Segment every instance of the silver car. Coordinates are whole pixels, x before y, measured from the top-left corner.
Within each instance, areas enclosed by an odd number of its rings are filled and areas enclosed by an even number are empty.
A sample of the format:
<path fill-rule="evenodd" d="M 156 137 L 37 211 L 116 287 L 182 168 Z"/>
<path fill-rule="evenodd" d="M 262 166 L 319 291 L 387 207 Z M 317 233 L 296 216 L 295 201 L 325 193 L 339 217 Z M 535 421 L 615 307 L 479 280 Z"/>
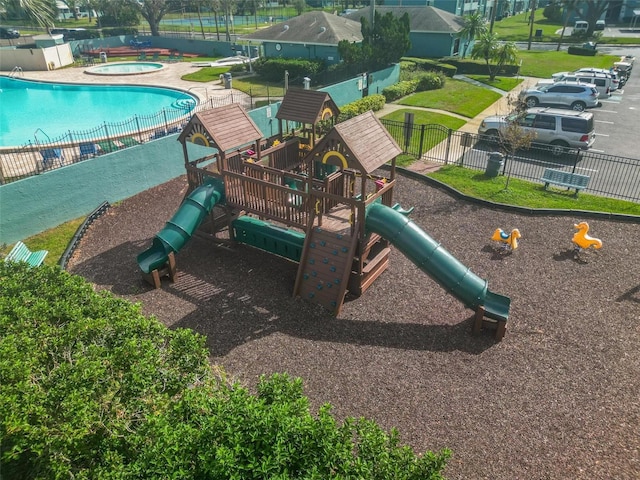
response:
<path fill-rule="evenodd" d="M 587 108 L 597 107 L 599 103 L 598 99 L 599 93 L 595 87 L 587 84 L 583 85 L 563 84 L 547 85 L 530 89 L 521 90 L 518 97 L 520 101 L 525 103 L 527 107 L 534 107 L 540 105 L 548 105 L 566 107 L 578 111 L 583 111 Z"/>
<path fill-rule="evenodd" d="M 504 116 L 491 116 L 484 119 L 479 127 L 478 132 L 480 139 L 492 143 L 499 143 L 504 140 L 502 134 L 510 123 L 516 122 L 521 129 L 524 135 L 532 131 L 534 138 L 532 145 L 548 147 L 554 156 L 560 156 L 576 149 L 586 150 L 591 147 L 595 140 L 594 117 L 592 112 L 582 112 L 544 107 L 529 108 L 524 112 L 515 113 Z"/>

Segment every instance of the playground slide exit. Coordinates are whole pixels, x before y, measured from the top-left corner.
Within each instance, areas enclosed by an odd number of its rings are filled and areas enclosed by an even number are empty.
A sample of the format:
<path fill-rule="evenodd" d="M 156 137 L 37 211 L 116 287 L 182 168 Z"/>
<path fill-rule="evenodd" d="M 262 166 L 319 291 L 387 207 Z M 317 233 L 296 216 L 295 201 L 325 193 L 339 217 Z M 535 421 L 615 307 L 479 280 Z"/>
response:
<path fill-rule="evenodd" d="M 164 228 L 154 237 L 151 247 L 138 255 L 137 260 L 140 269 L 147 274 L 163 266 L 167 261 L 168 257 L 171 252 L 177 253 L 187 242 L 213 207 L 217 204 L 224 202 L 224 186 L 218 179 L 209 178 L 204 184 L 193 191 L 185 200 L 173 216 L 166 224 Z"/>
<path fill-rule="evenodd" d="M 379 203 L 375 203 L 367 207 L 366 218 L 366 228 L 370 231 L 377 233 L 394 245 L 417 266 L 463 303 L 466 307 L 474 310 L 479 306 L 484 306 L 486 316 L 493 319 L 507 321 L 511 302 L 509 298 L 492 292 L 488 290 L 487 281 L 479 277 L 472 272 L 404 214 Z"/>

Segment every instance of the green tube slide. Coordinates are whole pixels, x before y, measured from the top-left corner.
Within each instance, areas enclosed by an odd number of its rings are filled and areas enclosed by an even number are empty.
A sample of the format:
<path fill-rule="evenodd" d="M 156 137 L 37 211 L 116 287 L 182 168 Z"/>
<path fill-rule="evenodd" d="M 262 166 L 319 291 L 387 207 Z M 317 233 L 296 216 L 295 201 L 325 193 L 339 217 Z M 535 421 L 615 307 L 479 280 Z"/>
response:
<path fill-rule="evenodd" d="M 168 256 L 171 252 L 177 253 L 188 241 L 207 215 L 216 204 L 224 202 L 224 188 L 222 182 L 216 179 L 210 178 L 207 182 L 193 191 L 185 200 L 173 216 L 166 224 L 164 228 L 154 237 L 151 247 L 138 255 L 137 260 L 140 269 L 147 274 L 161 267 L 167 262 Z"/>
<path fill-rule="evenodd" d="M 508 319 L 510 304 L 510 298 L 488 291 L 487 281 L 479 277 L 472 272 L 411 220 L 402 212 L 378 203 L 374 203 L 367 208 L 366 217 L 366 230 L 377 233 L 394 245 L 418 267 L 464 304 L 468 308 L 475 310 L 479 306 L 484 306 L 486 317 L 504 321 Z"/>

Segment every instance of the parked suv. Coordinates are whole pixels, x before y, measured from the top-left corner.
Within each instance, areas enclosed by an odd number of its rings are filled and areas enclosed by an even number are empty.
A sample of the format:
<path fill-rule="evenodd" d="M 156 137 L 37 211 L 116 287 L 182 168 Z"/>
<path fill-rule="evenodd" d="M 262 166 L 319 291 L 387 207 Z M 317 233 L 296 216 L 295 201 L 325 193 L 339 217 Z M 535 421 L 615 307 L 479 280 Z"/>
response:
<path fill-rule="evenodd" d="M 528 108 L 525 112 L 514 113 L 506 116 L 491 116 L 484 119 L 479 128 L 478 133 L 481 140 L 496 143 L 500 141 L 502 133 L 510 123 L 515 122 L 526 132 L 533 132 L 535 136 L 532 144 L 549 148 L 553 156 L 559 156 L 577 149 L 585 150 L 591 147 L 595 141 L 594 120 L 593 113 L 573 111 L 546 107 Z"/>
<path fill-rule="evenodd" d="M 519 94 L 519 100 L 525 103 L 527 107 L 534 107 L 541 104 L 546 105 L 556 105 L 569 108 L 578 111 L 583 111 L 587 108 L 595 107 L 599 104 L 598 99 L 599 93 L 593 85 L 585 84 L 568 84 L 557 83 L 537 88 L 521 90 Z"/>
<path fill-rule="evenodd" d="M 20 37 L 20 34 L 18 30 L 12 28 L 4 27 L 0 27 L 0 38 L 5 39 L 15 39 Z"/>
<path fill-rule="evenodd" d="M 611 95 L 611 79 L 603 74 L 575 73 L 577 74 L 568 74 L 554 79 L 542 80 L 537 83 L 536 88 L 553 84 L 566 83 L 577 83 L 593 85 L 598 90 L 599 98 L 609 98 Z"/>

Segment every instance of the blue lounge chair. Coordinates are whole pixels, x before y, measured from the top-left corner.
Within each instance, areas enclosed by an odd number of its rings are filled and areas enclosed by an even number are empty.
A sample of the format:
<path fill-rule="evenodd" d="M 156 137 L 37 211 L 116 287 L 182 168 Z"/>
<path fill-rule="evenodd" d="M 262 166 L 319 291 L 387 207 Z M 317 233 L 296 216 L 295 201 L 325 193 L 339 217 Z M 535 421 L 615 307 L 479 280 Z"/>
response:
<path fill-rule="evenodd" d="M 92 142 L 82 143 L 79 145 L 80 155 L 80 159 L 83 160 L 95 156 L 99 154 L 99 146 Z"/>
<path fill-rule="evenodd" d="M 41 151 L 42 161 L 42 168 L 46 170 L 48 168 L 52 167 L 55 161 L 57 161 L 61 167 L 64 165 L 63 162 L 64 158 L 61 152 L 61 149 L 57 148 L 46 149 Z"/>

